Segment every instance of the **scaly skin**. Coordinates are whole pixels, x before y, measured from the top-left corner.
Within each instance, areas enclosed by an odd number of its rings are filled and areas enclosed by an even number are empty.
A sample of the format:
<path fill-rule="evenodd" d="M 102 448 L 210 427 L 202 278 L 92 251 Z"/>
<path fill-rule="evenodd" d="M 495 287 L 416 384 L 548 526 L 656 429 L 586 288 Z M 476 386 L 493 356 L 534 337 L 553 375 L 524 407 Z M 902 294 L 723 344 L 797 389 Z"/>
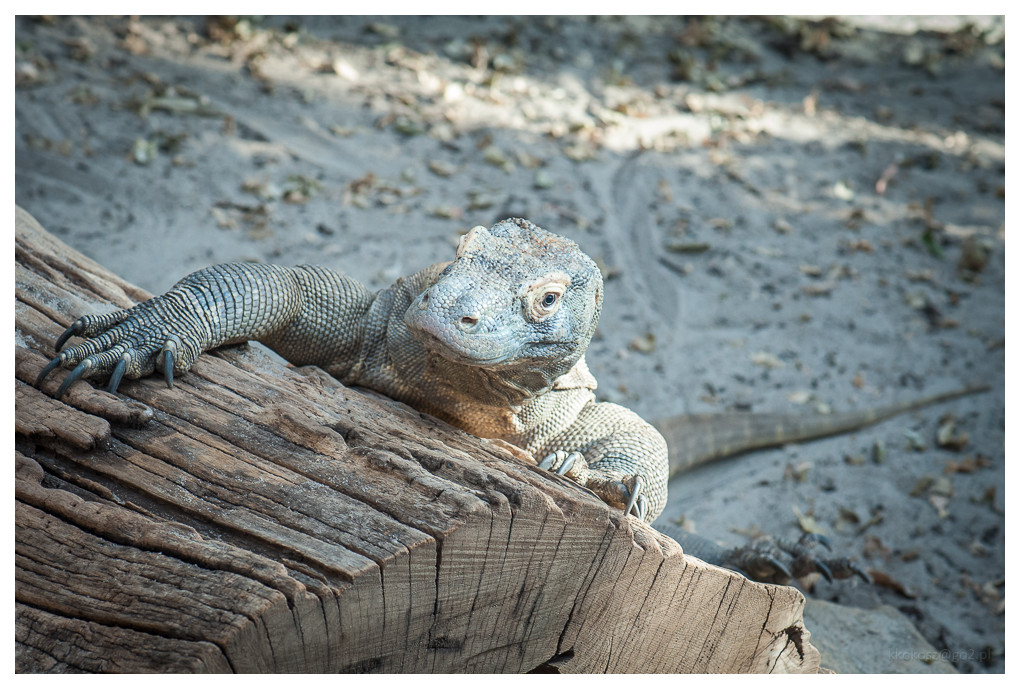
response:
<path fill-rule="evenodd" d="M 827 414 L 785 414 L 763 413 L 699 414 L 674 417 L 651 422 L 666 438 L 669 448 L 670 475 L 677 475 L 705 463 L 757 449 L 801 442 L 854 431 L 904 413 L 960 397 L 990 390 L 988 385 L 977 385 L 879 407 Z"/>
<path fill-rule="evenodd" d="M 543 459 L 538 466 L 564 475 L 595 492 L 607 503 L 651 523 L 665 507 L 669 474 L 747 449 L 845 431 L 948 396 L 821 420 L 777 416 L 681 417 L 658 424 L 673 446 L 670 459 L 662 434 L 628 409 L 594 399 L 596 384 L 583 359 L 601 312 L 603 283 L 597 265 L 575 244 L 521 219 L 508 219 L 488 228 L 476 227 L 462 239 L 454 262 L 430 266 L 375 294 L 347 276 L 315 266 L 284 267 L 249 263 L 217 265 L 189 275 L 165 294 L 121 312 L 79 318 L 58 341 L 57 350 L 74 334 L 87 339 L 59 354 L 41 374 L 37 385 L 56 367 L 73 368 L 57 392 L 60 397 L 75 380 L 110 375 L 109 390 L 115 391 L 123 377 L 136 378 L 161 370 L 169 383 L 188 370 L 203 350 L 254 339 L 265 344 L 296 365 L 316 364 L 346 384 L 365 386 L 445 420 L 480 437 L 504 439 Z M 803 539 L 794 545 L 763 538 L 729 551 L 700 536 L 665 526 L 689 553 L 760 579 L 781 582 L 815 571 L 827 577 L 868 576 L 847 559 L 817 559 L 810 550 L 825 539 Z"/>
<path fill-rule="evenodd" d="M 374 295 L 350 278 L 321 267 L 223 264 L 192 273 L 163 295 L 119 313 L 78 318 L 58 344 L 75 334 L 89 339 L 60 353 L 39 379 L 58 366 L 74 368 L 58 392 L 60 396 L 75 379 L 111 375 L 110 389 L 116 389 L 122 377 L 136 378 L 162 369 L 168 380 L 187 371 L 201 352 L 225 344 L 256 339 L 296 365 L 317 364 L 346 384 L 365 386 L 443 419 L 480 437 L 500 438 L 543 458 L 540 467 L 561 473 L 592 490 L 608 503 L 651 522 L 665 507 L 668 471 L 666 443 L 657 431 L 631 411 L 614 404 L 595 402 L 595 384 L 583 356 L 598 322 L 603 296 L 601 275 L 595 263 L 572 242 L 542 230 L 526 220 L 510 219 L 489 228 L 475 228 L 462 239 L 453 263 L 433 265 Z"/>

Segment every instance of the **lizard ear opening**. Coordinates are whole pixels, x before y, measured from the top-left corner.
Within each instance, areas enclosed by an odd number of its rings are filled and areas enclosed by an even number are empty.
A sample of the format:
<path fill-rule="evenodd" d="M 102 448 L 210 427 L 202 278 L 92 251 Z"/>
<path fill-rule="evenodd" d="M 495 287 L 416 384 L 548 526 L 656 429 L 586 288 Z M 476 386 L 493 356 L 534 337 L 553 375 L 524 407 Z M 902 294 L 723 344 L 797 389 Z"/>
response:
<path fill-rule="evenodd" d="M 488 231 L 486 227 L 480 225 L 474 227 L 461 237 L 456 252 L 456 258 L 460 258 L 466 251 L 469 246 L 476 238 L 480 234 L 488 234 Z"/>

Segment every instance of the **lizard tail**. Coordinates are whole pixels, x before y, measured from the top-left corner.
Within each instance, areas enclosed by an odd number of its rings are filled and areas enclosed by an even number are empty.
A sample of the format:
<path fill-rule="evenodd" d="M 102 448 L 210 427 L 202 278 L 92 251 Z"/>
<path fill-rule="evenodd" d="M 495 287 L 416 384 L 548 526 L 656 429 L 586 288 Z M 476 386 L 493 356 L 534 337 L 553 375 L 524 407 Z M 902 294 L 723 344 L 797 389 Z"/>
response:
<path fill-rule="evenodd" d="M 907 412 L 960 397 L 987 391 L 991 388 L 982 384 L 924 397 L 915 400 L 855 411 L 827 414 L 809 414 L 805 415 L 762 413 L 703 414 L 678 416 L 651 422 L 665 437 L 669 450 L 670 476 L 675 475 L 716 459 L 740 454 L 751 450 L 816 439 L 857 430 Z"/>

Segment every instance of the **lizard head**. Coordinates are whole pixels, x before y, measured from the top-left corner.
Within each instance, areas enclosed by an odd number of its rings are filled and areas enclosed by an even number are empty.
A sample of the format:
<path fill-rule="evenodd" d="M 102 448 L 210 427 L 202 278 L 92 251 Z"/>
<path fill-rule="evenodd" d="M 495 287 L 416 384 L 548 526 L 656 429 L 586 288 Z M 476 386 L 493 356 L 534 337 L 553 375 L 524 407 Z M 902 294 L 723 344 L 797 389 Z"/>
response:
<path fill-rule="evenodd" d="M 568 371 L 584 353 L 597 325 L 602 303 L 602 277 L 596 263 L 572 241 L 546 231 L 525 220 L 515 218 L 499 222 L 491 228 L 475 227 L 462 238 L 454 261 L 443 270 L 434 284 L 416 298 L 405 313 L 405 322 L 413 335 L 432 353 L 459 364 L 497 370 L 541 370 L 552 380 Z"/>

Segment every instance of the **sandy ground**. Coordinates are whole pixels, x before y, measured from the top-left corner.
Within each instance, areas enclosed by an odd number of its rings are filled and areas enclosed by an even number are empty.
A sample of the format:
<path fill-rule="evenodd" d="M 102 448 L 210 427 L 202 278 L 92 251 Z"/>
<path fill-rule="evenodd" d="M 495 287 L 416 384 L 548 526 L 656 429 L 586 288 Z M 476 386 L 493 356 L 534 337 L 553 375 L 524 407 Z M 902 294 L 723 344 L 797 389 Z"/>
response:
<path fill-rule="evenodd" d="M 204 265 L 231 260 L 318 263 L 345 271 L 377 289 L 429 263 L 450 258 L 459 232 L 516 215 L 576 240 L 605 267 L 606 309 L 588 359 L 603 398 L 626 404 L 647 418 L 727 409 L 800 413 L 864 407 L 983 382 L 993 389 L 844 437 L 727 460 L 673 480 L 665 519 L 733 544 L 757 530 L 794 538 L 805 526 L 827 532 L 837 551 L 880 573 L 880 585 L 819 582 L 812 595 L 864 608 L 887 602 L 906 614 L 930 643 L 966 673 L 1004 670 L 1004 31 L 1002 22 L 984 18 L 868 22 L 737 19 L 387 18 L 212 22 L 190 19 L 16 20 L 16 201 L 68 243 L 154 293 Z"/>

